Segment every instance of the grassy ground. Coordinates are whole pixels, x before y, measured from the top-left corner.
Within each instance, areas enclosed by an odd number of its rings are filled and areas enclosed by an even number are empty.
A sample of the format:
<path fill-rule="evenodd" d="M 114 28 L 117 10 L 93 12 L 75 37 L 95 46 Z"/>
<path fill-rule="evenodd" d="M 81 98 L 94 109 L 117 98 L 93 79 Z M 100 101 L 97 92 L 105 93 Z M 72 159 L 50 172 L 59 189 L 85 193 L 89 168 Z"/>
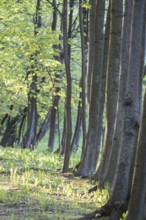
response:
<path fill-rule="evenodd" d="M 0 220 L 45 220 L 70 219 L 81 216 L 94 210 L 96 207 L 101 205 L 106 202 L 108 195 L 108 190 L 98 191 L 96 193 L 88 194 L 88 190 L 94 185 L 88 180 L 82 179 L 79 177 L 74 177 L 72 173 L 64 174 L 61 173 L 63 159 L 57 155 L 46 152 L 40 152 L 36 150 L 32 151 L 10 148 L 0 148 Z M 76 156 L 74 155 L 71 160 L 71 168 L 78 162 Z"/>

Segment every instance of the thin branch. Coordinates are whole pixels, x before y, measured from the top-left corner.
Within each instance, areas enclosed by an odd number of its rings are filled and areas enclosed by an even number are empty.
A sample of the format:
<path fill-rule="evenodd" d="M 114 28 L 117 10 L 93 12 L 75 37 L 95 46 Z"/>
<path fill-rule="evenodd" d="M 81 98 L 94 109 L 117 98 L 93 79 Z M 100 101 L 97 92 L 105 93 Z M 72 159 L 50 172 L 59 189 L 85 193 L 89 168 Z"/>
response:
<path fill-rule="evenodd" d="M 62 18 L 63 16 L 63 15 L 59 9 L 57 8 L 59 7 L 54 6 L 50 0 L 46 0 L 48 3 L 52 5 L 52 7 L 54 7 L 58 12 L 61 16 Z"/>

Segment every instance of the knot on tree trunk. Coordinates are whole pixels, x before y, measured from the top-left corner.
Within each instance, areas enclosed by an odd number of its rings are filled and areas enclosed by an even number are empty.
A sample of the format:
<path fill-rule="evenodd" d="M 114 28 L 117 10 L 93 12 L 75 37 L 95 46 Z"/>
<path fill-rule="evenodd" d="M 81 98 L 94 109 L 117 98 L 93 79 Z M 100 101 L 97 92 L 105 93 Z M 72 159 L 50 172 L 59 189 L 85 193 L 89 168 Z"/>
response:
<path fill-rule="evenodd" d="M 126 97 L 124 101 L 124 106 L 131 106 L 133 102 L 131 98 L 130 97 Z"/>

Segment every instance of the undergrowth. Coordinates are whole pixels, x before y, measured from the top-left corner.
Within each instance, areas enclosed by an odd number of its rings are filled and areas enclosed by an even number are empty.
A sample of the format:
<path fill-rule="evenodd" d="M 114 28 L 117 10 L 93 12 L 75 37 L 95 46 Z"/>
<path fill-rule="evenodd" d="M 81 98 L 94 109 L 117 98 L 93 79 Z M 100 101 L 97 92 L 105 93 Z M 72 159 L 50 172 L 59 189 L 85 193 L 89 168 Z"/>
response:
<path fill-rule="evenodd" d="M 103 191 L 98 190 L 88 195 L 88 190 L 93 186 L 90 180 L 84 180 L 79 177 L 74 177 L 72 173 L 62 174 L 61 169 L 62 169 L 63 159 L 59 155 L 46 152 L 40 152 L 36 150 L 33 151 L 14 148 L 0 148 L 0 172 L 1 176 L 0 181 L 0 220 L 15 220 L 19 219 L 26 220 L 41 220 L 53 219 L 51 220 L 59 219 L 61 220 L 66 219 L 70 219 L 81 216 L 92 211 L 97 207 L 101 206 L 108 200 L 108 188 Z M 73 167 L 79 162 L 75 154 L 71 159 L 70 167 Z"/>

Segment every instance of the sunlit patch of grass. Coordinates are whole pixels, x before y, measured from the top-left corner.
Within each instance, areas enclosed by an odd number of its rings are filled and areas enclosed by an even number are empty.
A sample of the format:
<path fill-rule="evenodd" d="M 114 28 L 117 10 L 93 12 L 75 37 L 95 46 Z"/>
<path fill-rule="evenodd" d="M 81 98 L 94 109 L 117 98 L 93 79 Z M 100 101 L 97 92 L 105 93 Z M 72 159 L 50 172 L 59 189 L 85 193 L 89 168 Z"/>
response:
<path fill-rule="evenodd" d="M 105 204 L 109 198 L 109 194 L 108 190 L 104 189 L 106 190 L 101 190 L 100 189 L 96 190 L 96 191 L 91 193 L 92 199 L 94 203 L 95 203 L 97 207 L 99 207 Z"/>
<path fill-rule="evenodd" d="M 104 191 L 98 190 L 90 194 L 89 195 L 88 190 L 93 186 L 90 180 L 84 180 L 79 177 L 74 177 L 72 173 L 66 175 L 62 175 L 61 171 L 63 162 L 62 158 L 55 154 L 39 152 L 37 150 L 31 151 L 27 149 L 25 150 L 9 148 L 0 148 L 0 172 L 2 173 L 0 181 L 0 204 L 6 204 L 9 211 L 11 203 L 13 206 L 13 216 L 10 210 L 7 214 L 9 219 L 19 219 L 19 212 L 18 208 L 23 210 L 22 216 L 25 216 L 20 219 L 50 219 L 50 216 L 55 216 L 51 219 L 71 219 L 71 216 L 79 216 L 94 210 L 97 206 L 101 206 L 107 201 L 108 197 L 108 187 L 106 187 Z M 71 167 L 75 166 L 78 162 L 78 157 L 74 154 L 71 160 Z M 2 212 L 1 207 L 0 205 L 0 212 Z M 70 215 L 70 218 L 66 217 Z M 39 217 L 41 214 L 41 218 Z"/>
<path fill-rule="evenodd" d="M 124 212 L 122 215 L 122 219 L 121 217 L 120 220 L 125 220 L 128 214 L 128 212 Z"/>

